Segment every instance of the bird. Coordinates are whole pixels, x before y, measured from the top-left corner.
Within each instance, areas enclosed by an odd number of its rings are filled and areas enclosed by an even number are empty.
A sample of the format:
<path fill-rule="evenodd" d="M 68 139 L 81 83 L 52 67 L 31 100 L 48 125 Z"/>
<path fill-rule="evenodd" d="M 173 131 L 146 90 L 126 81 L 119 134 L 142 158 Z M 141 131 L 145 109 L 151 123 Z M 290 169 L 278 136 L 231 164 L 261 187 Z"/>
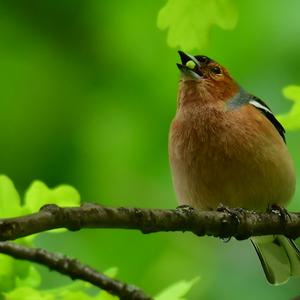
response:
<path fill-rule="evenodd" d="M 232 78 L 227 69 L 214 60 L 204 55 L 191 55 L 178 50 L 181 62 L 177 64 L 180 74 L 176 113 L 171 123 L 169 134 L 168 152 L 173 184 L 180 205 L 186 205 L 196 209 L 205 210 L 215 210 L 221 205 L 230 208 L 239 208 L 260 212 L 265 211 L 273 205 L 282 208 L 290 201 L 295 191 L 296 179 L 294 164 L 286 144 L 285 130 L 265 102 L 245 90 Z M 290 277 L 300 275 L 300 253 L 294 241 L 282 235 L 270 235 L 250 238 L 258 255 L 267 280 L 270 284 L 277 285 L 285 283 Z"/>

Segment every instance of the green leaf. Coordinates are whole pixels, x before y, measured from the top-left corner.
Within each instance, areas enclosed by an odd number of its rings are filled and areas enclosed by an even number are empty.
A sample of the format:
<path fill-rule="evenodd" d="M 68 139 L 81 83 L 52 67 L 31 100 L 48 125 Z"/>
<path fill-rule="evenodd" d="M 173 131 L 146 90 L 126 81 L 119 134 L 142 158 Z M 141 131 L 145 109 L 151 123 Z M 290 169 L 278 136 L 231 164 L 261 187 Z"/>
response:
<path fill-rule="evenodd" d="M 4 175 L 0 175 L 0 218 L 16 217 L 22 214 L 22 209 L 20 205 L 20 198 L 18 193 L 14 186 L 13 182 L 6 176 Z"/>
<path fill-rule="evenodd" d="M 105 291 L 102 291 L 102 292 L 98 294 L 96 298 L 93 299 L 96 300 L 118 300 L 119 298 L 120 297 L 114 296 L 110 294 Z"/>
<path fill-rule="evenodd" d="M 60 185 L 52 189 L 50 188 L 44 183 L 40 181 L 36 180 L 31 185 L 25 193 L 24 208 L 25 209 L 30 212 L 37 212 L 40 208 L 46 204 L 55 204 L 61 206 L 78 206 L 80 203 L 80 195 L 77 190 L 73 187 L 69 185 Z M 49 232 L 54 233 L 63 232 L 67 229 L 60 228 L 49 231 Z M 27 241 L 31 242 L 37 235 L 32 235 L 24 238 Z"/>
<path fill-rule="evenodd" d="M 90 296 L 86 293 L 82 291 L 65 291 L 67 292 L 63 295 L 61 295 L 60 299 L 67 300 L 91 300 L 95 298 L 91 296 Z"/>
<path fill-rule="evenodd" d="M 91 295 L 89 293 L 92 286 L 90 283 L 83 281 L 79 280 L 70 283 L 61 287 L 45 290 L 40 290 L 39 297 L 49 295 L 50 299 L 61 300 L 117 300 L 118 298 L 109 294 L 102 290 L 98 290 L 97 294 Z M 32 278 L 27 281 L 32 286 L 38 287 L 40 280 L 40 276 L 38 272 L 36 274 L 34 269 L 29 272 Z M 117 275 L 117 268 L 116 267 L 108 269 L 103 273 L 111 278 Z M 27 282 L 23 281 L 20 281 L 22 284 Z M 23 286 L 21 285 L 17 288 L 21 288 Z"/>
<path fill-rule="evenodd" d="M 56 294 L 57 298 L 61 298 L 65 300 L 82 300 L 80 299 L 87 300 L 115 300 L 119 299 L 119 298 L 110 294 L 103 290 L 99 291 L 96 295 L 92 296 L 88 296 L 88 294 L 84 293 L 84 290 L 91 287 L 91 284 L 88 283 L 83 281 L 79 281 L 71 283 L 69 285 L 62 287 L 64 288 L 53 289 L 52 292 Z M 104 272 L 105 275 L 111 277 L 109 278 L 114 278 L 117 274 L 118 273 L 118 269 L 116 267 L 112 267 Z"/>
<path fill-rule="evenodd" d="M 74 188 L 68 185 L 61 185 L 51 190 L 48 186 L 40 181 L 34 181 L 27 191 L 25 197 L 24 206 L 21 206 L 20 197 L 11 180 L 7 176 L 1 175 L 0 178 L 0 218 L 4 218 L 13 217 L 29 213 L 38 211 L 40 207 L 46 204 L 51 203 L 63 206 L 77 206 L 80 202 L 80 195 Z M 35 268 L 29 262 L 16 260 L 4 254 L 0 254 L 0 292 L 6 292 L 6 299 L 54 299 L 53 293 L 49 292 L 49 295 L 43 294 L 33 289 L 40 285 L 41 279 L 39 274 Z M 28 246 L 32 246 L 32 240 L 37 235 L 32 235 L 18 240 L 17 243 L 23 244 Z M 73 288 L 78 292 L 88 285 L 81 283 L 79 289 L 75 284 L 71 286 L 69 292 Z M 58 229 L 54 231 L 62 231 L 65 229 Z M 112 268 L 111 272 L 116 272 Z"/>
<path fill-rule="evenodd" d="M 105 271 L 104 274 L 105 275 L 111 278 L 115 278 L 116 277 L 118 272 L 118 268 L 116 267 L 111 267 L 111 268 Z"/>
<path fill-rule="evenodd" d="M 34 288 L 36 288 L 40 286 L 41 282 L 41 277 L 39 273 L 35 267 L 31 265 L 30 266 L 28 272 L 28 274 L 24 279 L 16 278 L 16 287 L 20 287 L 27 286 Z"/>
<path fill-rule="evenodd" d="M 14 277 L 15 277 L 13 265 L 14 264 L 14 260 L 12 257 L 5 255 L 0 254 L 0 290 L 1 292 L 5 292 L 10 290 L 14 288 Z"/>
<path fill-rule="evenodd" d="M 190 281 L 187 281 L 183 280 L 176 283 L 169 287 L 165 290 L 155 297 L 155 300 L 170 300 L 168 299 L 177 300 L 185 300 L 185 298 L 184 298 L 186 295 L 199 279 L 199 277 L 197 277 Z"/>
<path fill-rule="evenodd" d="M 76 291 L 68 292 L 68 291 L 64 294 L 60 295 L 58 299 L 69 300 L 118 300 L 119 298 L 120 297 L 113 296 L 110 294 L 104 291 L 101 291 L 95 295 L 89 295 L 89 294 L 82 291 Z"/>
<path fill-rule="evenodd" d="M 34 267 L 27 261 L 23 261 L 17 260 L 7 255 L 0 254 L 0 292 L 7 292 L 15 288 L 16 286 L 23 285 L 34 287 L 36 287 L 38 283 L 38 274 L 34 274 Z"/>
<path fill-rule="evenodd" d="M 41 277 L 37 269 L 28 262 L 16 260 L 9 256 L 0 254 L 0 296 L 4 294 L 4 299 L 9 300 L 18 300 L 16 299 L 28 300 L 114 300 L 119 298 L 110 295 L 104 291 L 100 291 L 95 295 L 90 295 L 87 291 L 91 286 L 91 284 L 81 281 L 74 282 L 61 288 L 46 290 L 37 290 L 41 282 Z M 75 206 L 80 204 L 80 196 L 76 189 L 68 185 L 63 185 L 50 189 L 47 185 L 40 181 L 34 181 L 26 192 L 24 202 L 24 206 L 20 205 L 21 201 L 19 195 L 14 186 L 12 181 L 7 177 L 3 175 L 0 178 L 0 217 L 11 217 L 38 211 L 43 205 L 51 203 L 61 206 Z M 31 245 L 34 235 L 17 240 L 20 244 Z M 115 277 L 117 273 L 117 268 L 111 268 L 104 273 L 108 276 Z"/>
<path fill-rule="evenodd" d="M 158 27 L 162 30 L 168 29 L 168 33 L 167 42 L 170 47 L 178 47 L 184 50 L 189 51 L 193 49 L 202 49 L 206 47 L 208 43 L 208 39 L 210 30 L 213 25 L 217 25 L 223 29 L 233 29 L 236 25 L 238 17 L 238 14 L 232 0 L 168 0 L 165 6 L 159 11 L 157 23 Z"/>
<path fill-rule="evenodd" d="M 296 130 L 300 129 L 300 86 L 292 85 L 288 86 L 283 89 L 283 95 L 290 100 L 294 102 L 292 107 L 288 113 L 279 115 L 277 117 L 280 123 L 284 126 L 286 130 Z"/>
<path fill-rule="evenodd" d="M 4 299 L 7 300 L 21 300 L 19 299 L 26 300 L 55 300 L 55 297 L 51 294 L 42 292 L 37 290 L 30 287 L 25 287 L 25 286 L 13 290 L 13 291 L 6 293 L 4 293 Z"/>
<path fill-rule="evenodd" d="M 80 204 L 80 195 L 76 189 L 69 185 L 61 185 L 51 189 L 44 183 L 40 181 L 34 181 L 31 185 L 26 192 L 25 197 L 25 202 L 24 206 L 30 210 L 31 212 L 35 212 L 39 210 L 43 205 L 48 204 L 56 204 L 60 206 L 76 206 Z"/>

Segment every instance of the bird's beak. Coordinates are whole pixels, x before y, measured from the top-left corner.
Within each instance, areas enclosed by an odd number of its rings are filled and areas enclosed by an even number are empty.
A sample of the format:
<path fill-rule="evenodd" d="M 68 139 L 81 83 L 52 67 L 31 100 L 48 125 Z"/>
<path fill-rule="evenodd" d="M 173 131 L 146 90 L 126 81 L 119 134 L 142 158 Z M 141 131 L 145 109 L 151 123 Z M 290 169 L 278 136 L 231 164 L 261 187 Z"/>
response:
<path fill-rule="evenodd" d="M 177 63 L 177 67 L 178 67 L 181 73 L 181 74 L 184 78 L 201 79 L 202 77 L 196 71 L 200 65 L 196 58 L 193 56 L 189 54 L 187 54 L 182 51 L 178 51 L 181 60 L 181 64 L 179 63 Z M 191 62 L 190 64 L 188 63 Z"/>

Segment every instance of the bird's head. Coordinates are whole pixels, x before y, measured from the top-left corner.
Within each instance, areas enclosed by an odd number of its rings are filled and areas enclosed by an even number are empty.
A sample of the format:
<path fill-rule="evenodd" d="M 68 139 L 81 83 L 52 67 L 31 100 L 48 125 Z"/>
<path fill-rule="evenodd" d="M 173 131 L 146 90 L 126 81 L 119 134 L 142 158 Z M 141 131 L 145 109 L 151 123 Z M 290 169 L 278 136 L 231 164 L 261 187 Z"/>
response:
<path fill-rule="evenodd" d="M 234 96 L 238 92 L 239 88 L 238 84 L 234 81 L 226 69 L 215 61 L 205 56 L 199 55 L 193 56 L 180 51 L 178 51 L 182 62 L 177 64 L 178 67 L 181 73 L 181 77 L 179 91 L 179 100 L 182 104 L 190 102 L 199 102 L 199 104 L 206 102 L 224 101 L 225 102 Z"/>

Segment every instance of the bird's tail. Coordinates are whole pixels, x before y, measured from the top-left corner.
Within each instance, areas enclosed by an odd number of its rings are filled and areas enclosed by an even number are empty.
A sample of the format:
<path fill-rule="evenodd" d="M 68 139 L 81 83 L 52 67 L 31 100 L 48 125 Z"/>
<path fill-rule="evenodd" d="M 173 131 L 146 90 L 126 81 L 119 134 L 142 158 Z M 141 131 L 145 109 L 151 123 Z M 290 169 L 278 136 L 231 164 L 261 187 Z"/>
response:
<path fill-rule="evenodd" d="M 257 253 L 261 262 L 264 272 L 269 283 L 276 285 L 282 284 L 286 282 L 291 276 L 300 276 L 300 251 L 292 240 L 285 237 L 281 235 L 272 236 L 251 237 L 251 241 L 254 246 Z"/>

